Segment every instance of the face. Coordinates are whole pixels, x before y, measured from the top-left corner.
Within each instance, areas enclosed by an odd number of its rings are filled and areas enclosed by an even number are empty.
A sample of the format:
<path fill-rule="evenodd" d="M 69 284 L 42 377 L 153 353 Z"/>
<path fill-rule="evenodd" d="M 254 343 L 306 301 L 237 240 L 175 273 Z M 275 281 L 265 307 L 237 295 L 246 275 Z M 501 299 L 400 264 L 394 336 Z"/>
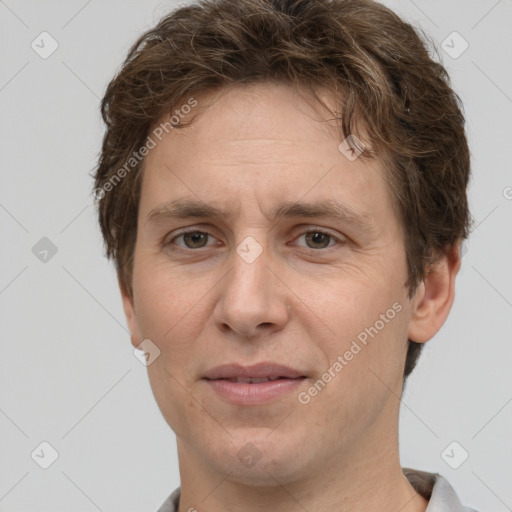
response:
<path fill-rule="evenodd" d="M 170 130 L 146 157 L 139 210 L 133 273 L 133 297 L 122 295 L 134 346 L 149 338 L 161 353 L 148 367 L 150 383 L 161 412 L 178 437 L 179 450 L 211 469 L 245 482 L 272 482 L 269 474 L 284 482 L 351 458 L 391 437 L 397 415 L 408 336 L 413 331 L 418 297 L 407 299 L 404 237 L 379 162 L 348 158 L 340 149 L 336 128 L 324 120 L 330 116 L 311 100 L 283 85 L 254 85 L 230 89 L 198 99 L 198 109 L 206 107 L 188 128 Z"/>

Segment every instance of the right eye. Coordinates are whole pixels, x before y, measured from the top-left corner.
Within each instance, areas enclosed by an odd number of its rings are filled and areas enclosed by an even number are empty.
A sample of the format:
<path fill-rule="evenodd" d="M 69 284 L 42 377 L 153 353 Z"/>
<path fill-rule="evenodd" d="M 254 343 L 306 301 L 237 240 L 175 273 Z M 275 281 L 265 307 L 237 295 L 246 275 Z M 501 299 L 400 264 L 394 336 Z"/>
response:
<path fill-rule="evenodd" d="M 177 246 L 186 249 L 199 249 L 207 246 L 208 239 L 209 237 L 214 238 L 208 233 L 203 231 L 193 230 L 183 232 L 177 235 L 170 240 L 167 245 L 175 244 L 176 240 L 182 239 L 185 245 L 183 245 L 176 243 Z"/>

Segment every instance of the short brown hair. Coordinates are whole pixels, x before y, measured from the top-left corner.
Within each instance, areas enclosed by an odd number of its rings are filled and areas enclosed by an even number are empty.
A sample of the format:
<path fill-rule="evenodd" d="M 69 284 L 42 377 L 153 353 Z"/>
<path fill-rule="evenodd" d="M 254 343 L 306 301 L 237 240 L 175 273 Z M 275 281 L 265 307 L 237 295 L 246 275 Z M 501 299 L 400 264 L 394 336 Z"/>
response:
<path fill-rule="evenodd" d="M 416 30 L 383 5 L 370 0 L 199 0 L 194 3 L 174 10 L 134 43 L 120 71 L 110 83 L 100 106 L 106 129 L 95 178 L 100 227 L 105 241 L 107 256 L 114 259 L 121 284 L 131 294 L 131 281 L 143 160 L 134 162 L 133 169 L 126 169 L 126 162 L 145 144 L 151 127 L 186 98 L 233 85 L 271 82 L 299 86 L 313 93 L 326 87 L 335 93 L 341 106 L 338 117 L 341 135 L 356 134 L 355 118 L 363 122 L 374 152 L 365 151 L 362 156 L 378 155 L 386 164 L 388 184 L 403 225 L 410 297 L 436 257 L 468 236 L 470 220 L 466 191 L 471 166 L 460 99 L 451 88 L 447 71 L 429 56 L 427 46 Z M 410 340 L 404 374 L 408 375 L 414 367 L 422 345 Z M 179 122 L 175 128 L 187 125 Z"/>

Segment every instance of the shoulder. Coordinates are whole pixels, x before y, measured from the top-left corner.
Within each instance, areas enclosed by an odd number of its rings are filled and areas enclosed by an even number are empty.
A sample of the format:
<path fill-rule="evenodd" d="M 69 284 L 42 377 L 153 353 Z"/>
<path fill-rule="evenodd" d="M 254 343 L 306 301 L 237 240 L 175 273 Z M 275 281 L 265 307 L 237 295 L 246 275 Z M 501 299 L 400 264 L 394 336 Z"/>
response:
<path fill-rule="evenodd" d="M 403 468 L 403 472 L 415 490 L 429 501 L 426 512 L 477 512 L 476 510 L 462 505 L 462 504 L 454 489 L 444 477 L 437 473 L 431 473 L 407 468 Z"/>
<path fill-rule="evenodd" d="M 170 495 L 160 507 L 157 512 L 177 512 L 179 503 L 180 491 L 180 487 L 176 488 Z"/>

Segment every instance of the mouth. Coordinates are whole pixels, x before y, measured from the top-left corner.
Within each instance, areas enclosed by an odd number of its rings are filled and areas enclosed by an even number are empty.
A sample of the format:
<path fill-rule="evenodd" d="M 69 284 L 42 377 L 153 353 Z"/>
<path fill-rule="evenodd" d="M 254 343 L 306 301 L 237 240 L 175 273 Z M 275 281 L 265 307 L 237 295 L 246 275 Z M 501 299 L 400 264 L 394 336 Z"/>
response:
<path fill-rule="evenodd" d="M 270 382 L 282 379 L 290 379 L 287 377 L 280 376 L 276 377 L 272 377 L 268 376 L 269 377 L 238 377 L 222 379 L 213 379 L 216 380 L 226 380 L 230 382 L 241 383 L 247 383 L 256 384 L 266 382 Z M 298 377 L 301 378 L 303 377 Z"/>
<path fill-rule="evenodd" d="M 216 395 L 223 400 L 232 404 L 241 406 L 263 404 L 280 399 L 298 388 L 307 377 L 301 371 L 273 363 L 262 363 L 250 366 L 243 366 L 235 364 L 222 365 L 207 372 L 203 378 Z"/>
<path fill-rule="evenodd" d="M 305 377 L 305 373 L 297 369 L 279 364 L 274 362 L 262 362 L 251 365 L 241 365 L 236 363 L 228 364 L 224 364 L 213 368 L 205 373 L 203 378 L 210 380 L 226 379 L 227 380 L 241 380 L 242 382 L 257 381 L 257 379 L 273 380 L 282 379 L 293 379 Z"/>

